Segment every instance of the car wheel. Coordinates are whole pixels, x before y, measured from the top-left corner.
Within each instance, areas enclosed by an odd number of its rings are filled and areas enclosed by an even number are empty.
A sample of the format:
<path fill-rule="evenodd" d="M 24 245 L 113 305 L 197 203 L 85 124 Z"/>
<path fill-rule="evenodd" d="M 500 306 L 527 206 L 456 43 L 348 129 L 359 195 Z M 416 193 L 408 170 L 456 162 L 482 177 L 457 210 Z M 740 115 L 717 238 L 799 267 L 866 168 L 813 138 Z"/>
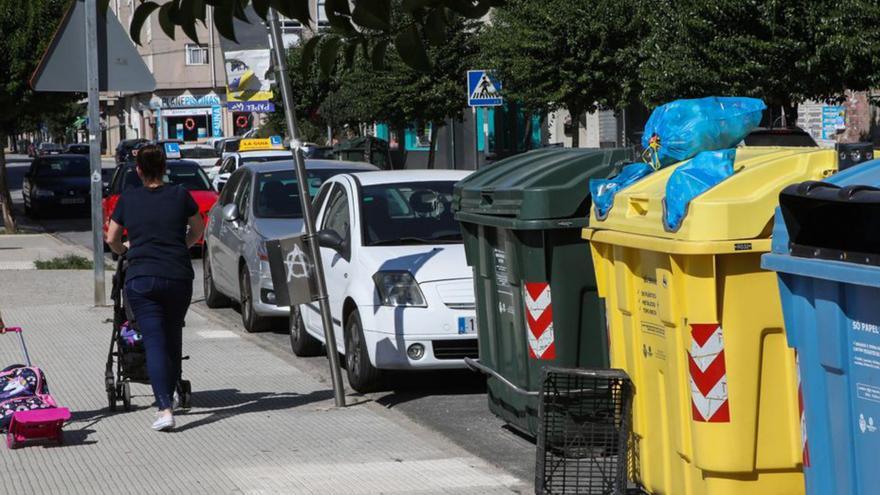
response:
<path fill-rule="evenodd" d="M 351 314 L 346 322 L 345 333 L 345 353 L 346 370 L 350 385 L 355 390 L 362 393 L 375 391 L 380 384 L 381 372 L 371 364 L 364 337 L 359 313 L 355 310 Z"/>
<path fill-rule="evenodd" d="M 33 219 L 39 219 L 41 215 L 40 216 L 40 211 L 37 206 L 31 198 L 30 204 L 26 206 L 25 211 L 28 216 Z"/>
<path fill-rule="evenodd" d="M 240 293 L 241 315 L 243 324 L 247 332 L 260 332 L 266 330 L 268 319 L 257 315 L 253 306 L 253 294 L 251 289 L 251 285 L 249 271 L 247 267 L 242 265 L 240 272 Z"/>
<path fill-rule="evenodd" d="M 230 302 L 229 298 L 219 292 L 216 287 L 213 281 L 213 274 L 209 257 L 206 250 L 203 256 L 203 282 L 205 303 L 210 308 L 214 309 L 228 306 Z"/>
<path fill-rule="evenodd" d="M 313 337 L 306 331 L 302 317 L 298 307 L 292 305 L 291 309 L 290 320 L 290 343 L 292 352 L 299 357 L 310 357 L 320 355 L 322 350 L 322 343 Z"/>

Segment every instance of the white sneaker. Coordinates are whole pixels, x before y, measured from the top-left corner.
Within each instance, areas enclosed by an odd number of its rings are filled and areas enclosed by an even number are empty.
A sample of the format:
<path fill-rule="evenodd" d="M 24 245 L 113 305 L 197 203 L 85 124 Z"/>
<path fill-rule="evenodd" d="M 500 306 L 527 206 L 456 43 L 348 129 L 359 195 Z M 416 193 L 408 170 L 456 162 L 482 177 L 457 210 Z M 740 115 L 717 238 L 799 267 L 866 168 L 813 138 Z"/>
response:
<path fill-rule="evenodd" d="M 173 415 L 167 414 L 157 414 L 157 418 L 152 425 L 152 429 L 156 431 L 165 431 L 173 429 L 175 426 L 175 421 Z"/>

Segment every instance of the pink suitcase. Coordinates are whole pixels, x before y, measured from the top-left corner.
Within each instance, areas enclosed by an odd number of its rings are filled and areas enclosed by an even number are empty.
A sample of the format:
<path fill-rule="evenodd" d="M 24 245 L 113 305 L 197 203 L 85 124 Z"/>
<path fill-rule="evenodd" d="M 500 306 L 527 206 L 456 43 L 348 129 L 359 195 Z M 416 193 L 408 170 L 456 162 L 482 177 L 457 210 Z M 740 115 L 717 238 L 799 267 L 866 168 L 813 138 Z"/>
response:
<path fill-rule="evenodd" d="M 7 431 L 7 437 L 6 441 L 8 448 L 13 449 L 23 445 L 24 443 L 37 440 L 47 440 L 62 444 L 62 428 L 64 423 L 70 419 L 71 415 L 69 409 L 58 407 L 52 395 L 39 393 L 33 398 L 42 402 L 47 408 L 28 410 L 20 410 L 13 413 Z M 31 362 L 29 357 L 21 328 L 0 328 L 0 334 L 10 333 L 18 333 L 22 350 L 28 367 L 31 367 Z"/>

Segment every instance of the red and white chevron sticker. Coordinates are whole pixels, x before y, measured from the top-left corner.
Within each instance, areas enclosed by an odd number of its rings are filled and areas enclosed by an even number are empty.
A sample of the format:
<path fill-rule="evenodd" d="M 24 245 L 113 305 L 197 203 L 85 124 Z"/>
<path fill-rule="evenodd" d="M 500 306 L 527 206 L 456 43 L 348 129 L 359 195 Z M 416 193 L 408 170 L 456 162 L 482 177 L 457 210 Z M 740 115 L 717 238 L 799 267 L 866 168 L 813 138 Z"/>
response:
<path fill-rule="evenodd" d="M 729 422 L 730 418 L 723 336 L 722 327 L 718 324 L 691 324 L 691 348 L 688 354 L 689 362 L 693 420 L 699 422 Z"/>
<path fill-rule="evenodd" d="M 795 354 L 796 360 L 798 392 L 798 401 L 800 424 L 802 437 L 803 467 L 810 467 L 810 458 L 808 444 L 807 430 L 805 421 L 803 392 L 802 387 L 800 367 L 798 353 Z"/>
<path fill-rule="evenodd" d="M 524 297 L 526 309 L 526 315 L 528 326 L 527 338 L 529 346 L 529 356 L 534 359 L 548 360 L 555 359 L 555 344 L 551 296 L 551 290 L 548 282 L 525 282 L 524 287 Z"/>

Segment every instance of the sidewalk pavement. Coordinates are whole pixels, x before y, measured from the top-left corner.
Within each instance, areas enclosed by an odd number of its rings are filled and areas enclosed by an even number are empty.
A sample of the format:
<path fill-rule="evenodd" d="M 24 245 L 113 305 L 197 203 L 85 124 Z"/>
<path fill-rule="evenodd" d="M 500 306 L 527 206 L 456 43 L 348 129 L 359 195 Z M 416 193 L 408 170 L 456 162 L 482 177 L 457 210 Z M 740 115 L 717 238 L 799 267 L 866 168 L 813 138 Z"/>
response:
<path fill-rule="evenodd" d="M 34 446 L 0 452 L 0 493 L 227 494 L 326 494 L 427 493 L 464 494 L 528 493 L 530 486 L 394 412 L 349 395 L 350 407 L 334 409 L 330 384 L 318 381 L 293 366 L 285 349 L 270 349 L 253 337 L 223 327 L 210 314 L 188 313 L 183 350 L 192 358 L 184 363 L 184 376 L 193 383 L 193 410 L 178 416 L 178 428 L 170 434 L 150 431 L 154 408 L 149 386 L 132 384 L 133 412 L 108 412 L 103 379 L 104 365 L 111 335 L 111 308 L 91 308 L 92 271 L 0 270 L 0 307 L 7 325 L 23 327 L 33 362 L 44 369 L 54 397 L 74 413 L 66 428 L 64 446 Z M 0 336 L 0 365 L 22 361 L 15 336 Z M 8 256 L 0 249 L 0 263 Z"/>
<path fill-rule="evenodd" d="M 0 270 L 27 269 L 35 268 L 33 262 L 37 260 L 47 260 L 72 254 L 86 257 L 91 260 L 91 254 L 84 249 L 64 243 L 49 234 L 22 234 L 10 235 L 0 234 Z M 0 274 L 0 281 L 4 280 Z"/>

